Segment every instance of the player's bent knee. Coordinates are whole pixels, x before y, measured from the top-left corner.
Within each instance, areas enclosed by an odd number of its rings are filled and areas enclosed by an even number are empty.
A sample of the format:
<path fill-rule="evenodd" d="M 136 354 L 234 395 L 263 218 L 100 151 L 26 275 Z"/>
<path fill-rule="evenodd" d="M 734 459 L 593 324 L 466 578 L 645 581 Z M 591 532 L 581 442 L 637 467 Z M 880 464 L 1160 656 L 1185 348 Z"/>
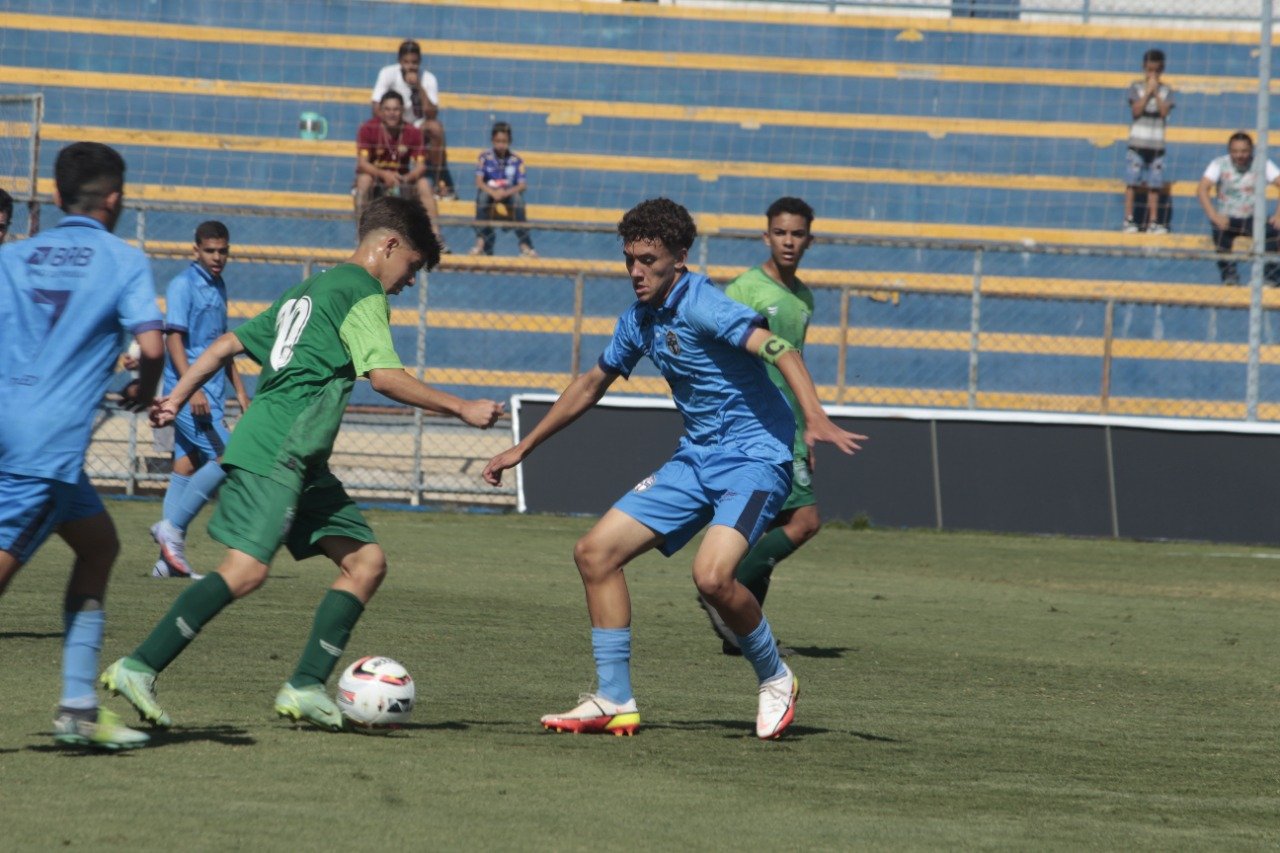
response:
<path fill-rule="evenodd" d="M 578 569 L 584 581 L 598 580 L 608 576 L 617 568 L 609 557 L 609 550 L 589 534 L 579 539 L 575 545 L 573 557 Z"/>
<path fill-rule="evenodd" d="M 695 566 L 693 573 L 693 579 L 700 595 L 708 601 L 717 602 L 727 599 L 731 594 L 734 578 L 732 571 L 727 573 L 720 571 L 705 569 Z"/>
<path fill-rule="evenodd" d="M 388 567 L 386 556 L 380 546 L 371 543 L 359 549 L 343 562 L 341 567 L 344 574 L 368 595 L 376 591 L 386 576 Z"/>

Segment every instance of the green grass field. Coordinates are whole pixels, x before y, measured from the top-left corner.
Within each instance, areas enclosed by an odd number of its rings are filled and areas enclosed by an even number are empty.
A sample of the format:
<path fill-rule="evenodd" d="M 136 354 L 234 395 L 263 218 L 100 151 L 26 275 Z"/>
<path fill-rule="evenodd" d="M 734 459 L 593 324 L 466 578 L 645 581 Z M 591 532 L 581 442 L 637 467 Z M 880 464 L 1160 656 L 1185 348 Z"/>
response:
<path fill-rule="evenodd" d="M 370 517 L 391 558 L 391 575 L 365 615 L 341 665 L 365 653 L 389 654 L 404 663 L 417 680 L 419 705 L 410 729 L 385 738 L 292 729 L 270 713 L 275 690 L 289 673 L 332 570 L 328 562 L 279 560 L 269 584 L 216 619 L 159 681 L 160 697 L 176 724 L 145 749 L 115 756 L 55 748 L 48 732 L 59 684 L 61 597 L 69 553 L 57 539 L 44 547 L 0 601 L 0 666 L 7 691 L 0 709 L 0 848 L 476 850 L 974 848 L 1033 849 L 1251 849 L 1280 844 L 1280 563 L 1257 548 L 830 529 L 780 568 L 767 609 L 803 687 L 795 725 L 781 742 L 761 743 L 754 736 L 755 682 L 745 661 L 723 657 L 693 599 L 689 551 L 670 560 L 648 555 L 628 569 L 635 611 L 634 681 L 644 724 L 636 738 L 551 734 L 536 725 L 539 714 L 570 707 L 593 679 L 584 598 L 569 555 L 587 519 L 372 512 Z M 155 553 L 146 532 L 159 504 L 110 503 L 125 546 L 111 589 L 104 664 L 131 650 L 168 606 L 182 582 L 146 578 Z M 215 564 L 221 552 L 203 533 L 203 517 L 193 529 L 191 554 L 198 567 Z"/>

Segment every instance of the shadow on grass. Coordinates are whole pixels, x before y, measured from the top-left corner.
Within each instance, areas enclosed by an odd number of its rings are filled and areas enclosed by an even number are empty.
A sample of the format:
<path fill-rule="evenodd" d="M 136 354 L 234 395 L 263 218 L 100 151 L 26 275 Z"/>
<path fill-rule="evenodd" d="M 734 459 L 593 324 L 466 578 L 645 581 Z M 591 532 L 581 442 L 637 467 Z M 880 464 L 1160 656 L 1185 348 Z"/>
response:
<path fill-rule="evenodd" d="M 754 721 L 736 719 L 728 720 L 673 721 L 666 723 L 646 723 L 641 729 L 667 729 L 675 731 L 694 731 L 727 730 L 725 738 L 743 738 L 756 739 Z M 900 743 L 898 739 L 858 731 L 843 731 L 821 727 L 792 724 L 779 740 L 784 741 L 796 740 L 811 736 L 826 735 L 848 736 L 871 742 Z"/>
<path fill-rule="evenodd" d="M 791 654 L 798 657 L 828 659 L 842 658 L 846 652 L 857 650 L 849 647 L 792 646 L 791 649 Z"/>
<path fill-rule="evenodd" d="M 210 742 L 228 746 L 240 746 L 253 745 L 258 742 L 245 730 L 234 726 L 220 725 L 204 727 L 185 727 L 165 730 L 161 729 L 148 730 L 151 740 L 143 749 L 150 750 L 163 747 L 195 742 Z M 114 756 L 127 755 L 137 751 L 137 749 L 106 750 L 89 746 L 72 746 L 50 742 L 25 747 L 27 751 L 41 753 L 54 754 L 70 758 L 93 756 Z"/>
<path fill-rule="evenodd" d="M 62 639 L 64 632 L 43 632 L 21 631 L 9 631 L 7 632 L 0 632 L 0 639 Z"/>

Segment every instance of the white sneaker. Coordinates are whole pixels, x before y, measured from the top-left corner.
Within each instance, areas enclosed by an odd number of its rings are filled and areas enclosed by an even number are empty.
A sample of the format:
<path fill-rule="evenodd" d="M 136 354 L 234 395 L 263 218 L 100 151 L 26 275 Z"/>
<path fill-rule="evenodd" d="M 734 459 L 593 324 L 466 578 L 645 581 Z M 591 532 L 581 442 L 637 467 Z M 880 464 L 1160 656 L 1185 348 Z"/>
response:
<path fill-rule="evenodd" d="M 559 732 L 586 733 L 609 733 L 620 736 L 634 734 L 640 723 L 640 718 L 634 697 L 622 704 L 618 704 L 595 694 L 587 693 L 579 695 L 580 704 L 573 709 L 564 713 L 544 715 L 540 721 L 544 728 Z"/>
<path fill-rule="evenodd" d="M 160 558 L 153 569 L 152 576 L 158 578 L 178 577 L 198 580 L 204 576 L 194 572 L 185 557 L 185 540 L 182 532 L 167 520 L 163 519 L 150 527 L 151 535 L 160 547 Z"/>
<path fill-rule="evenodd" d="M 1122 233 L 1138 233 L 1139 228 L 1135 221 L 1131 218 L 1125 220 L 1122 226 Z"/>
<path fill-rule="evenodd" d="M 1157 223 L 1151 225 L 1148 229 L 1148 233 L 1153 234 L 1168 234 L 1169 230 L 1168 227 L 1162 224 Z"/>
<path fill-rule="evenodd" d="M 759 684 L 759 701 L 756 725 L 757 736 L 763 740 L 779 738 L 794 720 L 794 711 L 799 692 L 798 681 L 788 666 L 784 662 L 782 674 Z"/>

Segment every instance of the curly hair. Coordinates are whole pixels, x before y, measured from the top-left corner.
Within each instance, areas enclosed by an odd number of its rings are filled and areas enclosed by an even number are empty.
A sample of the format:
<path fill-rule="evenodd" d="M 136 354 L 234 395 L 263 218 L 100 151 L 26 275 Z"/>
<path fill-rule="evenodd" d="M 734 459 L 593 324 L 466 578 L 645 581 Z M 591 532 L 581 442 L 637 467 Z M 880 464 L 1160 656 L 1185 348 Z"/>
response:
<path fill-rule="evenodd" d="M 674 254 L 690 248 L 697 236 L 696 225 L 686 208 L 666 198 L 656 198 L 641 202 L 626 213 L 618 224 L 617 232 L 624 244 L 647 240 L 660 242 Z"/>

